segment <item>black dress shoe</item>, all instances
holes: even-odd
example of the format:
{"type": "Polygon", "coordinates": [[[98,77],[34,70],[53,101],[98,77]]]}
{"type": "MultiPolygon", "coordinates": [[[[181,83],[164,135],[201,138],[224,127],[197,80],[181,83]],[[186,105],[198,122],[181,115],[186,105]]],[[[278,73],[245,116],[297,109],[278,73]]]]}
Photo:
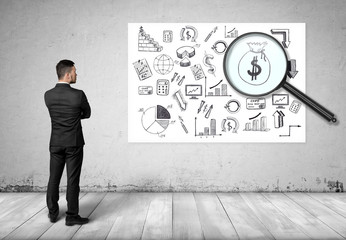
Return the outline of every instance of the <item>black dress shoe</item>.
{"type": "Polygon", "coordinates": [[[89,219],[87,218],[83,218],[78,215],[74,216],[66,216],[66,220],[65,222],[66,226],[72,226],[78,224],[76,225],[81,225],[85,224],[89,222],[89,219]]]}
{"type": "Polygon", "coordinates": [[[48,218],[49,218],[51,223],[53,223],[57,222],[57,218],[59,217],[51,214],[48,214],[48,218]]]}

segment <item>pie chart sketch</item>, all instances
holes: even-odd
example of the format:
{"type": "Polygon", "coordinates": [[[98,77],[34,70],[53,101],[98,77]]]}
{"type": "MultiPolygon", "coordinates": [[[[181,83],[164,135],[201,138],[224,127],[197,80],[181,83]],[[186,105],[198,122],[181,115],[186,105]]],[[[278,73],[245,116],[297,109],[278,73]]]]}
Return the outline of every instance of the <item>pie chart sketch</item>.
{"type": "Polygon", "coordinates": [[[168,128],[171,117],[170,114],[167,109],[159,105],[158,105],[151,107],[144,111],[141,119],[143,128],[149,133],[154,134],[159,134],[163,132],[168,128]]]}

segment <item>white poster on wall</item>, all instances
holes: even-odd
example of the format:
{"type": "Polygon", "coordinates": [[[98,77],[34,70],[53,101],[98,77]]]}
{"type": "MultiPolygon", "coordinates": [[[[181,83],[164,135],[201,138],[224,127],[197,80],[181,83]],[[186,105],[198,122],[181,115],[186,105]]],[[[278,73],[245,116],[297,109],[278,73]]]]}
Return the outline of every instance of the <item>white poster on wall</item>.
{"type": "Polygon", "coordinates": [[[287,83],[305,93],[305,23],[299,23],[143,23],[128,23],[128,142],[289,142],[300,143],[306,140],[306,116],[304,104],[286,90],[287,83]]]}

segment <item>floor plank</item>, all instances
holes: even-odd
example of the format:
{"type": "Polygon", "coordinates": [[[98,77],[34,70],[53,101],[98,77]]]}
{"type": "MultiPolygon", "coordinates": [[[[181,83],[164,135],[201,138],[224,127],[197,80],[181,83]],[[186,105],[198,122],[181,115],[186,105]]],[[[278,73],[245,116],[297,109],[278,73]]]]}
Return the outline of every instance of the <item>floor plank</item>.
{"type": "Polygon", "coordinates": [[[222,204],[233,224],[238,234],[240,239],[254,239],[258,240],[265,239],[275,239],[271,234],[257,217],[253,210],[251,209],[241,196],[237,193],[219,193],[218,196],[222,204]]]}
{"type": "Polygon", "coordinates": [[[298,204],[305,209],[316,218],[320,220],[345,238],[346,238],[346,218],[343,217],[320,202],[315,199],[304,193],[285,193],[286,195],[298,204]]]}
{"type": "MultiPolygon", "coordinates": [[[[41,240],[52,239],[56,238],[56,236],[59,236],[59,239],[71,239],[79,229],[80,227],[79,225],[69,226],[71,227],[66,227],[65,222],[65,214],[63,214],[63,217],[56,223],[47,230],[39,239],[41,240]],[[65,233],[61,236],[61,232],[65,233]]],[[[106,193],[80,193],[84,195],[80,198],[79,204],[79,208],[80,210],[79,215],[83,217],[89,217],[92,212],[94,211],[97,206],[102,200],[105,197],[106,193]]]]}
{"type": "Polygon", "coordinates": [[[334,231],[299,205],[294,202],[289,198],[287,196],[280,193],[263,193],[264,196],[274,205],[287,217],[293,222],[304,232],[313,239],[344,239],[343,237],[334,231]]]}
{"type": "Polygon", "coordinates": [[[97,240],[102,239],[102,240],[106,239],[108,234],[112,227],[115,221],[118,216],[119,209],[121,208],[121,204],[127,199],[129,193],[108,193],[97,207],[92,213],[89,218],[90,222],[86,225],[82,225],[73,237],[72,239],[80,239],[84,240],[88,239],[97,240]]]}
{"type": "Polygon", "coordinates": [[[153,197],[149,207],[148,212],[145,223],[142,238],[144,240],[153,240],[157,239],[159,240],[172,239],[172,193],[152,193],[153,197]]]}
{"type": "Polygon", "coordinates": [[[123,205],[122,205],[117,218],[114,224],[107,237],[107,240],[114,239],[128,240],[132,240],[141,239],[142,234],[145,222],[150,204],[152,197],[152,193],[130,193],[129,197],[123,205]]]}
{"type": "Polygon", "coordinates": [[[195,200],[193,193],[173,193],[173,239],[180,240],[202,240],[204,239],[197,208],[195,200]]]}
{"type": "Polygon", "coordinates": [[[346,218],[346,193],[308,193],[309,196],[322,203],[332,210],[346,218]]]}
{"type": "Polygon", "coordinates": [[[46,205],[46,200],[44,195],[36,193],[18,193],[18,197],[22,200],[13,207],[13,210],[8,211],[8,214],[0,219],[0,239],[5,237],[17,228],[23,224],[29,219],[43,209],[46,205]],[[25,198],[25,195],[30,196],[25,198]]]}
{"type": "MultiPolygon", "coordinates": [[[[20,226],[4,238],[4,239],[8,240],[10,239],[14,240],[19,239],[37,239],[54,224],[49,221],[48,215],[48,211],[47,207],[42,208],[39,212],[29,219],[22,225],[20,226]]],[[[60,211],[59,218],[61,218],[61,217],[66,210],[66,205],[65,194],[63,194],[60,198],[61,199],[59,202],[60,207],[60,211]]],[[[45,196],[45,194],[41,194],[43,199],[45,196]]]]}
{"type": "Polygon", "coordinates": [[[199,217],[203,231],[204,237],[207,240],[232,239],[238,239],[238,236],[224,209],[223,208],[216,194],[212,193],[196,193],[194,194],[199,216],[199,217]]]}
{"type": "Polygon", "coordinates": [[[256,215],[260,220],[266,227],[274,237],[276,239],[311,239],[299,229],[298,226],[291,221],[283,214],[271,203],[262,195],[258,193],[241,193],[242,198],[244,199],[256,215]]]}

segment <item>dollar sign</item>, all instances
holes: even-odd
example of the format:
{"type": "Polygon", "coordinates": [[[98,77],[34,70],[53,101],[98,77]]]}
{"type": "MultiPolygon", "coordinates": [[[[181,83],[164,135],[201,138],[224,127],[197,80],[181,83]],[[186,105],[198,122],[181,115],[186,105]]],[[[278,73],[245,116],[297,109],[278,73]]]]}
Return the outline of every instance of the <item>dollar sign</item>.
{"type": "Polygon", "coordinates": [[[213,59],[214,57],[213,55],[207,54],[205,52],[205,55],[203,61],[204,65],[208,67],[209,67],[208,72],[211,74],[215,74],[216,68],[213,64],[210,63],[210,59],[213,59]]]}
{"type": "Polygon", "coordinates": [[[254,56],[253,60],[251,62],[252,67],[252,71],[249,70],[247,71],[250,76],[252,77],[251,80],[257,80],[257,74],[258,76],[261,72],[261,68],[257,63],[258,59],[257,61],[257,56],[254,56]]]}

